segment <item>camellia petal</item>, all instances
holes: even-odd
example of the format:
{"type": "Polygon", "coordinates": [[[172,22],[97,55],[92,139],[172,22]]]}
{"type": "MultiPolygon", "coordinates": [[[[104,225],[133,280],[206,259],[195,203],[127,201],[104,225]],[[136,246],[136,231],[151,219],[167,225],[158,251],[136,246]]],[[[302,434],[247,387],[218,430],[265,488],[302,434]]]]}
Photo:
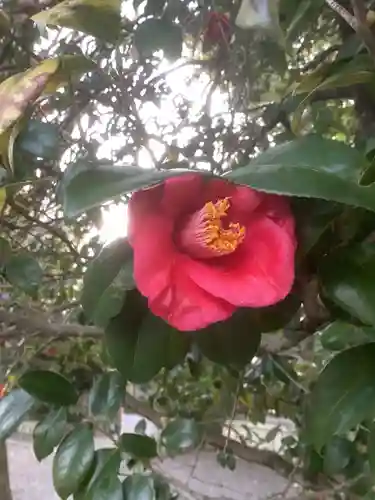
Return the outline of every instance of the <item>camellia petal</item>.
{"type": "Polygon", "coordinates": [[[162,291],[157,296],[149,297],[149,307],[154,314],[161,317],[171,325],[182,331],[192,331],[200,329],[213,323],[227,319],[232,315],[236,307],[223,300],[213,296],[200,288],[186,275],[183,268],[178,265],[178,262],[173,262],[170,267],[170,284],[162,291]]]}
{"type": "Polygon", "coordinates": [[[140,293],[148,298],[149,306],[152,312],[180,330],[196,330],[212,323],[226,319],[234,312],[235,307],[224,300],[220,299],[209,294],[196,285],[186,273],[184,269],[184,255],[178,252],[173,242],[173,220],[162,212],[151,208],[147,200],[156,200],[155,193],[148,190],[137,193],[129,205],[129,218],[132,218],[132,232],[130,241],[134,251],[134,278],[140,293]]]}
{"type": "Polygon", "coordinates": [[[213,259],[205,262],[192,259],[186,264],[188,274],[197,284],[211,294],[224,299],[236,306],[263,307],[271,305],[285,298],[291,290],[294,280],[294,264],[295,242],[285,230],[274,221],[268,218],[258,218],[250,222],[246,229],[247,235],[243,243],[236,252],[222,259],[218,262],[213,259]]]}
{"type": "Polygon", "coordinates": [[[259,205],[262,201],[265,195],[247,187],[234,184],[222,179],[212,179],[207,185],[205,190],[202,204],[209,201],[215,203],[218,199],[229,198],[231,205],[228,215],[238,222],[242,223],[248,220],[254,210],[256,210],[259,205]]]}
{"type": "Polygon", "coordinates": [[[185,174],[181,176],[168,178],[164,183],[163,197],[160,209],[166,213],[176,218],[183,214],[195,209],[199,205],[206,179],[202,176],[198,174],[185,174]]]}

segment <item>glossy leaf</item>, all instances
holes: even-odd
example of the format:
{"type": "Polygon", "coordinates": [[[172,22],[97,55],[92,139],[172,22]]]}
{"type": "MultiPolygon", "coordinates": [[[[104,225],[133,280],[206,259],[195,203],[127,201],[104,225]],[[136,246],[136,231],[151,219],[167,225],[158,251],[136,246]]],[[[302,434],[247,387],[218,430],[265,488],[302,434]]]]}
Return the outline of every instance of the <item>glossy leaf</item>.
{"type": "Polygon", "coordinates": [[[345,438],[334,436],[332,440],[328,444],[325,448],[324,455],[323,465],[325,473],[331,476],[335,475],[341,472],[349,463],[353,454],[354,446],[352,442],[345,438]]]}
{"type": "Polygon", "coordinates": [[[176,500],[178,499],[174,499],[169,485],[168,480],[161,475],[157,473],[153,473],[152,476],[154,480],[154,484],[156,496],[156,500],[176,500]]]}
{"type": "MultiPolygon", "coordinates": [[[[106,346],[110,357],[114,365],[122,375],[125,380],[130,380],[134,371],[134,366],[138,365],[137,354],[137,347],[138,331],[142,321],[147,313],[147,306],[145,301],[137,290],[133,290],[126,294],[124,305],[121,313],[110,321],[105,331],[106,346]]],[[[154,375],[154,369],[148,372],[147,360],[145,365],[142,364],[139,369],[143,378],[147,380],[154,375]]]]}
{"type": "Polygon", "coordinates": [[[119,0],[89,0],[64,0],[51,8],[42,11],[32,17],[36,23],[59,26],[70,28],[89,34],[109,42],[115,42],[120,35],[121,23],[120,11],[121,7],[121,1],[119,0]]]}
{"type": "Polygon", "coordinates": [[[375,374],[375,365],[373,361],[375,354],[375,344],[372,343],[351,348],[341,352],[330,361],[320,375],[312,391],[309,401],[307,420],[307,430],[306,435],[319,451],[330,439],[334,435],[342,435],[366,418],[375,417],[375,388],[374,384],[375,374]],[[355,376],[352,375],[355,369],[355,376]]]}
{"type": "Polygon", "coordinates": [[[370,432],[368,442],[368,454],[370,467],[373,474],[375,473],[375,425],[371,425],[370,432]]]}
{"type": "Polygon", "coordinates": [[[142,322],[138,334],[138,349],[151,357],[152,351],[159,362],[154,362],[155,370],[159,371],[161,367],[170,369],[183,361],[190,348],[191,337],[183,332],[178,331],[160,318],[149,313],[142,322]]]}
{"type": "Polygon", "coordinates": [[[50,59],[42,62],[33,68],[21,73],[15,75],[3,81],[0,85],[0,135],[4,132],[22,116],[27,107],[35,101],[43,91],[50,78],[57,70],[60,62],[56,59],[50,59]]]}
{"type": "Polygon", "coordinates": [[[188,170],[177,170],[159,171],[137,167],[126,166],[122,167],[105,164],[91,164],[88,162],[80,162],[68,168],[65,173],[59,187],[59,195],[62,202],[65,215],[70,219],[93,207],[98,206],[111,199],[138,189],[144,188],[160,182],[169,177],[181,175],[188,173],[188,170]]]}
{"type": "Polygon", "coordinates": [[[123,491],[121,482],[117,475],[118,474],[108,474],[100,476],[95,484],[95,488],[91,490],[87,495],[86,493],[85,500],[123,500],[123,491]]]}
{"type": "Polygon", "coordinates": [[[250,162],[247,166],[238,168],[226,175],[227,178],[237,183],[248,185],[261,191],[278,194],[311,198],[315,198],[334,201],[375,211],[375,185],[365,186],[359,184],[361,175],[367,166],[365,158],[353,148],[337,141],[333,141],[315,136],[307,136],[269,149],[250,162]]]}
{"type": "Polygon", "coordinates": [[[338,351],[350,347],[371,342],[375,342],[375,328],[369,327],[362,327],[358,326],[338,320],[327,326],[322,332],[320,339],[324,348],[334,351],[338,351]]]}
{"type": "Polygon", "coordinates": [[[176,59],[181,56],[182,48],[182,41],[183,41],[181,28],[167,19],[163,18],[151,18],[146,20],[138,26],[134,36],[134,44],[140,54],[144,57],[151,56],[156,50],[162,50],[167,58],[176,59]]]}
{"type": "Polygon", "coordinates": [[[172,328],[161,320],[150,317],[146,301],[137,290],[128,292],[123,308],[119,315],[111,320],[105,332],[107,348],[115,366],[126,380],[136,383],[144,383],[150,380],[164,367],[170,367],[184,358],[189,346],[189,338],[172,328]]]}
{"type": "Polygon", "coordinates": [[[55,125],[35,120],[30,120],[27,124],[26,128],[21,131],[16,141],[16,147],[18,147],[24,151],[39,158],[52,159],[56,158],[58,153],[59,135],[58,129],[55,125]]]}
{"type": "Polygon", "coordinates": [[[94,459],[94,439],[91,427],[85,424],[78,424],[72,432],[67,435],[58,448],[53,461],[53,481],[55,489],[61,498],[65,500],[72,494],[76,492],[79,488],[90,468],[94,459]]]}
{"type": "Polygon", "coordinates": [[[120,453],[118,449],[111,448],[97,449],[95,452],[93,463],[89,475],[90,478],[86,484],[80,488],[79,493],[75,495],[75,500],[123,500],[121,483],[118,478],[118,473],[121,461],[120,453]]]}
{"type": "Polygon", "coordinates": [[[89,395],[89,406],[91,414],[96,415],[105,415],[110,418],[114,418],[120,408],[125,392],[125,384],[120,374],[116,371],[108,372],[101,375],[96,379],[89,395]]]}
{"type": "Polygon", "coordinates": [[[257,324],[251,322],[252,315],[248,316],[249,311],[244,309],[236,312],[229,320],[213,324],[201,331],[195,333],[194,339],[202,353],[210,360],[223,365],[233,365],[239,367],[243,366],[250,362],[256,353],[260,343],[260,332],[257,324]]]}
{"type": "Polygon", "coordinates": [[[375,311],[374,307],[375,299],[375,252],[372,244],[364,245],[346,248],[333,253],[322,261],[320,268],[320,277],[323,289],[324,295],[352,316],[369,325],[375,325],[375,311]]]}
{"type": "Polygon", "coordinates": [[[122,451],[127,453],[131,455],[135,458],[142,459],[151,459],[157,457],[157,445],[155,439],[145,435],[130,433],[123,433],[120,437],[119,442],[119,446],[122,451]]]}
{"type": "Polygon", "coordinates": [[[127,289],[134,288],[133,273],[133,265],[132,250],[125,238],[122,238],[102,248],[101,252],[90,263],[84,277],[83,288],[81,299],[82,306],[88,318],[92,320],[100,326],[105,327],[111,318],[115,316],[120,312],[124,299],[124,294],[127,289]]]}
{"type": "Polygon", "coordinates": [[[330,64],[321,65],[315,70],[306,75],[302,80],[294,85],[293,90],[294,94],[308,93],[311,96],[315,91],[350,86],[354,84],[365,83],[369,82],[375,78],[371,58],[366,55],[365,56],[347,60],[345,64],[341,62],[330,64]]]}
{"type": "Polygon", "coordinates": [[[38,289],[43,277],[43,271],[37,260],[36,260],[30,255],[25,253],[12,255],[8,260],[5,268],[6,272],[6,276],[10,283],[24,291],[26,293],[31,295],[35,294],[38,289]]]}
{"type": "Polygon", "coordinates": [[[0,440],[4,440],[6,438],[16,430],[21,422],[26,418],[29,412],[35,404],[35,399],[22,389],[15,389],[0,400],[0,440]]]}
{"type": "Polygon", "coordinates": [[[150,475],[134,474],[127,477],[123,483],[124,497],[128,500],[156,500],[156,495],[153,477],[150,475]]]}
{"type": "Polygon", "coordinates": [[[22,375],[18,381],[20,387],[36,398],[46,403],[64,406],[74,405],[78,399],[78,395],[73,385],[64,377],[56,372],[44,370],[32,370],[34,371],[29,371],[22,375]]]}
{"type": "Polygon", "coordinates": [[[168,452],[172,454],[179,453],[198,446],[202,437],[200,429],[196,421],[191,419],[177,418],[177,419],[170,421],[163,430],[161,434],[161,439],[168,452]]]}
{"type": "Polygon", "coordinates": [[[45,87],[43,94],[55,92],[59,87],[70,85],[74,79],[89,71],[93,71],[98,68],[95,63],[90,59],[82,54],[66,54],[58,58],[59,66],[56,72],[51,77],[45,87]]]}
{"type": "Polygon", "coordinates": [[[57,410],[53,410],[41,421],[36,426],[33,433],[33,447],[36,458],[40,461],[51,454],[56,446],[58,445],[64,436],[67,428],[67,413],[65,408],[61,408],[57,410]]]}

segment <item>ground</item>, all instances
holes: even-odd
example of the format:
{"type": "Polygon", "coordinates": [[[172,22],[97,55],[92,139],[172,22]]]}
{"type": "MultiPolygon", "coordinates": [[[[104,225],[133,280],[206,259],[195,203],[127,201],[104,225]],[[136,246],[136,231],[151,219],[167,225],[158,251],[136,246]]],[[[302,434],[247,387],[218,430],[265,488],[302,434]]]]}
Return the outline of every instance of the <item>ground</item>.
{"type": "MultiPolygon", "coordinates": [[[[198,454],[186,455],[173,460],[166,460],[159,464],[155,464],[157,469],[167,476],[180,492],[182,500],[266,500],[285,490],[288,482],[269,468],[255,464],[251,464],[238,460],[235,472],[223,469],[217,464],[215,452],[202,451],[198,454]]],[[[35,423],[29,422],[29,429],[23,428],[23,432],[12,436],[7,442],[11,485],[13,493],[13,500],[59,500],[52,486],[52,458],[49,457],[39,464],[33,455],[31,432],[35,423]]],[[[133,432],[134,424],[139,420],[138,416],[127,415],[123,420],[122,432],[133,432]]],[[[108,446],[109,442],[103,438],[96,438],[96,447],[108,446]]],[[[156,430],[148,427],[147,431],[151,434],[156,430]]]]}

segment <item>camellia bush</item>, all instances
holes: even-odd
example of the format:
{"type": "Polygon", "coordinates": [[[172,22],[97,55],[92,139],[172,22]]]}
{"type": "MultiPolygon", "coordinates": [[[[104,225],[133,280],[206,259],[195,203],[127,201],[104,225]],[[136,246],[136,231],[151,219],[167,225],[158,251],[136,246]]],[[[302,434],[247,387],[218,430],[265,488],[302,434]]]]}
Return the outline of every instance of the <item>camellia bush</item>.
{"type": "MultiPolygon", "coordinates": [[[[371,0],[200,0],[188,2],[184,0],[2,0],[0,14],[0,322],[0,437],[3,442],[27,419],[37,420],[32,442],[37,461],[53,455],[52,473],[55,490],[62,500],[167,500],[177,497],[174,488],[152,465],[159,459],[201,449],[206,443],[217,450],[217,466],[235,470],[237,458],[270,467],[299,487],[298,498],[333,499],[375,499],[375,8],[371,0]],[[279,452],[262,450],[252,437],[251,427],[269,416],[291,420],[296,432],[282,438],[279,452]],[[137,413],[155,423],[161,432],[155,437],[147,436],[144,420],[131,432],[121,432],[120,411],[137,413]],[[110,438],[110,447],[96,449],[93,438],[100,433],[110,438]],[[237,436],[234,425],[239,419],[248,431],[237,436]]],[[[0,449],[0,488],[10,499],[5,444],[0,449]]],[[[281,430],[277,425],[265,438],[271,443],[281,430]]]]}

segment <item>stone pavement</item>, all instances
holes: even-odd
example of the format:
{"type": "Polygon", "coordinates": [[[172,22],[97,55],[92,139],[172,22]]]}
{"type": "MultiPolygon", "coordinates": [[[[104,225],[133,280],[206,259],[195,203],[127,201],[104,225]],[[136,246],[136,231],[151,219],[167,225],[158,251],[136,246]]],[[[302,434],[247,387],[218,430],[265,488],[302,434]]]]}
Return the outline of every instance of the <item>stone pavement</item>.
{"type": "MultiPolygon", "coordinates": [[[[237,460],[236,468],[234,472],[221,468],[217,462],[215,453],[205,450],[198,454],[194,453],[156,463],[155,468],[165,475],[178,490],[181,495],[181,500],[265,500],[284,491],[288,481],[269,468],[254,464],[250,464],[241,460],[237,460]]],[[[59,500],[52,486],[52,458],[49,457],[39,464],[33,454],[31,435],[23,428],[24,433],[15,435],[7,441],[11,486],[14,496],[13,500],[59,500]]],[[[123,424],[123,431],[131,432],[138,417],[127,416],[123,424]]],[[[109,441],[104,438],[96,438],[96,447],[108,446],[109,441]]],[[[148,427],[149,434],[153,434],[156,430],[148,427]]]]}

